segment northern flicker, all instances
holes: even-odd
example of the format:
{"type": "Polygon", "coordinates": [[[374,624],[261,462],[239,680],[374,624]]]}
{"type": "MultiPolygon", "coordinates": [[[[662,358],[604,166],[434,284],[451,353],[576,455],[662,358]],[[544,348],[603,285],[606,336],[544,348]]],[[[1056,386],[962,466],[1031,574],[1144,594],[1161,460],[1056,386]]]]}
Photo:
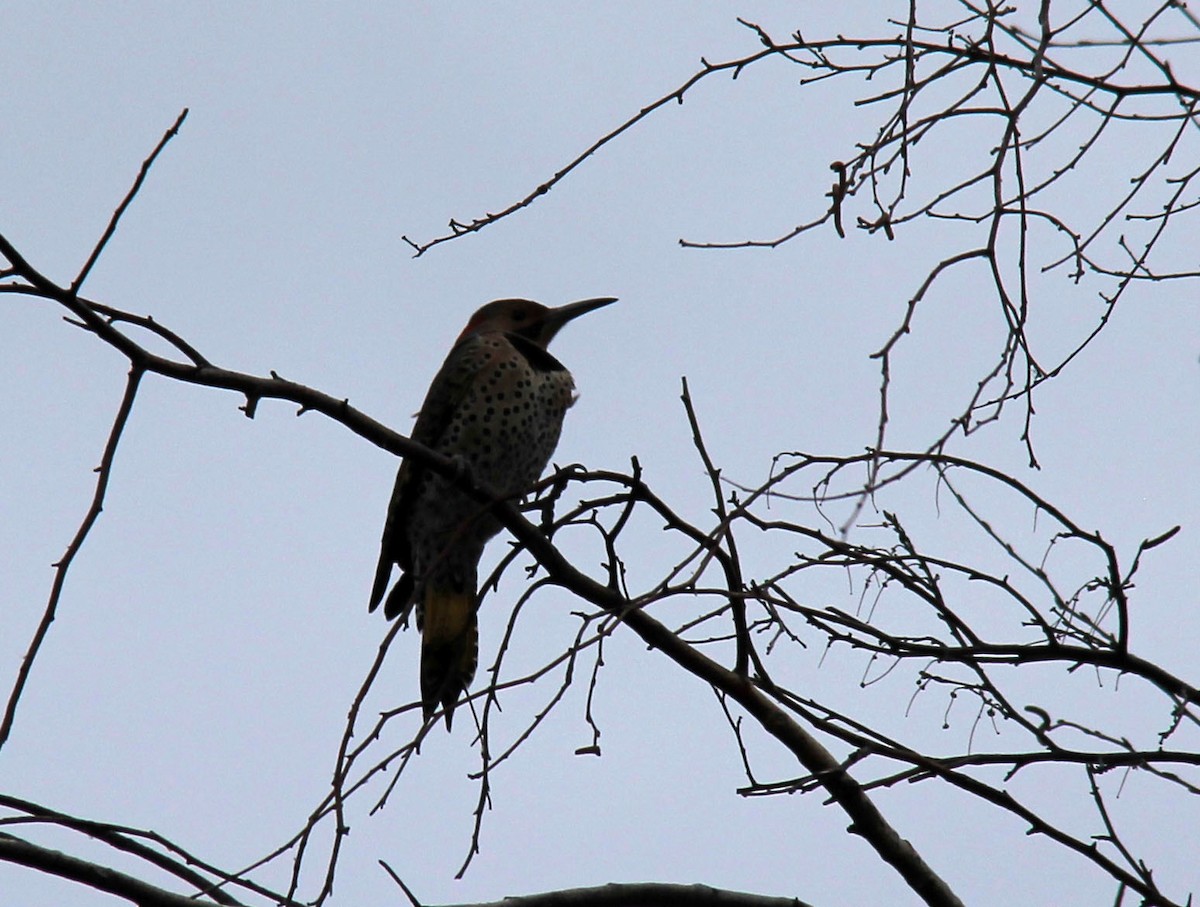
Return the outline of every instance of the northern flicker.
{"type": "MultiPolygon", "coordinates": [[[[462,459],[475,479],[504,499],[519,497],[539,478],[558,443],[565,413],[575,400],[573,376],[546,348],[566,322],[617,300],[597,297],[553,308],[525,299],[502,299],[487,304],[473,314],[431,384],[412,431],[412,439],[448,457],[462,459]]],[[[477,566],[486,544],[502,527],[484,505],[455,488],[452,481],[407,458],[400,466],[387,514],[369,608],[373,612],[384,599],[395,563],[403,572],[383,604],[386,617],[391,620],[414,604],[421,641],[420,689],[426,721],[441,704],[448,729],[460,694],[473,679],[478,658],[477,601],[477,566]]]]}

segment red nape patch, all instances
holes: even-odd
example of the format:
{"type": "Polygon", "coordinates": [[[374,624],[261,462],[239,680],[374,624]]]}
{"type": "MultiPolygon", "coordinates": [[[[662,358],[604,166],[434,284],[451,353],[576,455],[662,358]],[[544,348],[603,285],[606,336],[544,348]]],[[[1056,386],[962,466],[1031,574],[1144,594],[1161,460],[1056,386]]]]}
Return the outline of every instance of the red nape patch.
{"type": "Polygon", "coordinates": [[[488,320],[488,314],[484,309],[480,309],[473,314],[467,324],[457,338],[456,343],[464,339],[479,329],[484,322],[488,320]]]}

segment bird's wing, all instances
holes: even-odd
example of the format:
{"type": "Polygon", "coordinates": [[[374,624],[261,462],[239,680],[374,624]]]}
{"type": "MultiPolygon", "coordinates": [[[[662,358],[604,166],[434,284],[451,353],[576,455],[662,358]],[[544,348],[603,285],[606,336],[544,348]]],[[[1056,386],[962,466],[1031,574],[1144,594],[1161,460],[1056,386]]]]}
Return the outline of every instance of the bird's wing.
{"type": "MultiPolygon", "coordinates": [[[[412,440],[432,449],[437,448],[457,409],[483,368],[501,352],[493,345],[482,343],[482,335],[474,335],[463,340],[454,347],[432,382],[411,434],[412,440]]],[[[408,543],[407,524],[415,495],[427,468],[406,457],[400,465],[388,510],[381,541],[381,549],[368,609],[374,611],[382,600],[389,584],[393,564],[398,564],[405,571],[411,570],[411,553],[408,543]]]]}

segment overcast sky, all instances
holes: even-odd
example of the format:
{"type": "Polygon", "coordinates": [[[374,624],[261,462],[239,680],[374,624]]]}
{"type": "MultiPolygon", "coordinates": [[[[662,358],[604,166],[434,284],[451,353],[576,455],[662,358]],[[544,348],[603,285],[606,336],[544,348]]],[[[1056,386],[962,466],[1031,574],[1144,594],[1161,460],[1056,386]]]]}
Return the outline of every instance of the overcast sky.
{"type": "MultiPolygon", "coordinates": [[[[88,295],[168,324],[220,366],[282,375],[340,397],[403,432],[469,313],[491,298],[522,295],[551,305],[606,294],[622,301],[569,326],[553,346],[581,390],[554,462],[624,470],[636,454],[651,485],[698,520],[712,504],[678,395],[686,375],[715,459],[730,479],[757,484],[783,449],[853,454],[875,440],[879,349],[945,245],[951,226],[922,222],[888,239],[852,229],[842,241],[827,227],[773,251],[682,250],[677,242],[774,237],[824,211],[831,163],[871,133],[879,111],[852,106],[862,82],[797,87],[800,72],[773,62],[704,83],[606,148],[524,213],[414,259],[401,236],[421,240],[521,198],[600,136],[711,61],[752,53],[760,46],[736,15],[777,30],[872,32],[877,3],[841,3],[838,23],[815,19],[814,4],[746,2],[416,4],[8,4],[0,66],[0,230],[43,272],[65,284],[76,273],[150,150],[185,106],[190,112],[86,284],[88,295]]],[[[365,606],[396,460],[327,420],[268,402],[248,421],[238,396],[147,378],[124,436],[103,515],[76,564],[0,763],[0,790],[84,817],[153,829],[228,870],[248,864],[290,838],[327,790],[346,714],[388,627],[365,606]]],[[[742,762],[711,692],[620,632],[609,643],[594,708],[603,732],[601,758],[572,755],[591,741],[581,684],[513,761],[496,772],[478,858],[460,882],[478,790],[468,720],[432,735],[380,814],[367,817],[380,785],[354,802],[333,904],[402,903],[377,860],[386,859],[425,903],[477,900],[608,881],[698,882],[831,904],[918,902],[819,796],[741,799],[742,762]]],[[[1193,284],[1137,287],[1087,354],[1039,394],[1033,430],[1042,471],[1027,470],[1020,412],[952,449],[1016,473],[1129,557],[1140,540],[1182,523],[1181,536],[1149,557],[1137,585],[1136,650],[1193,680],[1200,491],[1195,480],[1200,336],[1193,284]]],[[[0,678],[6,691],[43,609],[57,561],[85,511],[128,364],[49,305],[5,295],[0,301],[0,678]]],[[[924,784],[879,793],[878,806],[967,902],[1091,905],[1111,901],[1112,883],[984,806],[924,784]]],[[[890,445],[920,448],[956,415],[995,348],[998,313],[974,302],[985,275],[965,269],[937,285],[896,361],[890,445]]],[[[912,698],[911,674],[861,689],[865,658],[828,655],[815,635],[790,667],[791,683],[871,716],[937,752],[963,752],[972,724],[966,708],[941,731],[946,696],[912,698]]],[[[1134,775],[1118,804],[1169,891],[1195,890],[1196,805],[1160,799],[1134,775]]],[[[1056,276],[1034,335],[1049,348],[1064,348],[1100,311],[1095,294],[1056,276]]],[[[1014,782],[1080,835],[1098,831],[1079,774],[1049,772],[1014,782]]],[[[112,903],[78,887],[0,863],[0,902],[27,907],[112,903]]],[[[416,633],[394,644],[365,714],[410,702],[416,694],[416,633]]],[[[526,635],[514,657],[533,668],[573,633],[570,596],[552,592],[536,600],[546,639],[526,635]]],[[[1098,712],[1138,710],[1111,677],[1070,678],[1059,670],[1043,682],[1076,684],[1098,712]]],[[[485,665],[521,589],[516,570],[481,617],[485,665]]],[[[674,551],[647,525],[631,584],[659,576],[674,551]]],[[[922,146],[916,190],[962,164],[962,147],[922,146]]],[[[515,734],[551,693],[549,686],[505,699],[504,733],[515,734]]],[[[762,777],[794,776],[796,768],[761,740],[762,777]]],[[[129,867],[62,834],[31,837],[129,867]]],[[[385,745],[400,746],[416,728],[412,717],[391,727],[385,745]]],[[[1134,173],[1134,140],[1104,152],[1134,173]]],[[[1161,711],[1137,725],[1151,746],[1161,711]]],[[[285,887],[288,864],[260,878],[285,887]]],[[[1079,208],[1100,202],[1076,185],[1079,208]]]]}

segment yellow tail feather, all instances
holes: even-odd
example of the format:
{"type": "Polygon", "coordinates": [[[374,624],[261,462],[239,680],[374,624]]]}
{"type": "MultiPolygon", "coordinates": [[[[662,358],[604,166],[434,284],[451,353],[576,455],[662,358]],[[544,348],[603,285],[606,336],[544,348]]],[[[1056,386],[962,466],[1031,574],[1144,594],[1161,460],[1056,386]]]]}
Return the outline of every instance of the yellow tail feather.
{"type": "Polygon", "coordinates": [[[431,583],[424,591],[420,617],[422,639],[420,676],[423,711],[427,721],[440,704],[444,708],[446,725],[450,728],[454,709],[460,696],[474,677],[478,653],[478,637],[474,591],[466,592],[437,587],[431,583]]]}

